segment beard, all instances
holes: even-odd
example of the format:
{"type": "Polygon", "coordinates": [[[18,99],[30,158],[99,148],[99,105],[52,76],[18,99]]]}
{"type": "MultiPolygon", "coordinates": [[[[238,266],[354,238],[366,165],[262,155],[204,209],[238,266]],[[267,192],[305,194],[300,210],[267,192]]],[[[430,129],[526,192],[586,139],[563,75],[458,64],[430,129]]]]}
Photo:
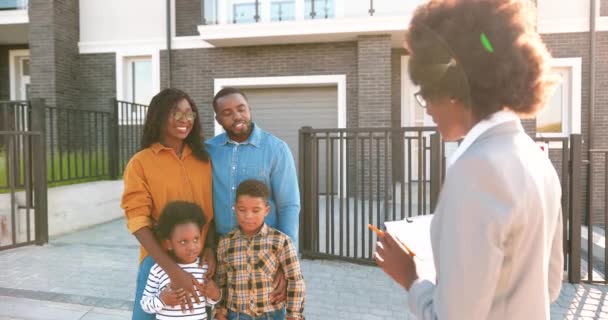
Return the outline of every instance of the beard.
{"type": "Polygon", "coordinates": [[[228,129],[230,130],[226,130],[229,135],[229,136],[236,137],[245,137],[249,136],[252,131],[253,127],[252,122],[251,120],[244,120],[234,124],[233,126],[228,129]],[[242,123],[242,127],[237,129],[236,125],[240,123],[242,123]]]}

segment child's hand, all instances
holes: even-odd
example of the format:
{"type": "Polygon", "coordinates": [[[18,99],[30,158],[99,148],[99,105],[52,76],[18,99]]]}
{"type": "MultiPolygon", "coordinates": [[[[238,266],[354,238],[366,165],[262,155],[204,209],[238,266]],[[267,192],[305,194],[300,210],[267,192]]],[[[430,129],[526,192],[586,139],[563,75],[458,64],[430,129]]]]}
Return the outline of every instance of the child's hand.
{"type": "Polygon", "coordinates": [[[166,287],[161,291],[159,297],[164,304],[168,306],[174,307],[175,306],[179,306],[182,298],[182,295],[179,294],[178,290],[174,290],[169,286],[166,287]]]}
{"type": "Polygon", "coordinates": [[[221,296],[220,290],[217,284],[211,279],[207,279],[202,284],[203,288],[202,295],[215,301],[219,300],[221,296]]]}
{"type": "Polygon", "coordinates": [[[299,320],[294,317],[287,317],[286,320],[299,320]]]}

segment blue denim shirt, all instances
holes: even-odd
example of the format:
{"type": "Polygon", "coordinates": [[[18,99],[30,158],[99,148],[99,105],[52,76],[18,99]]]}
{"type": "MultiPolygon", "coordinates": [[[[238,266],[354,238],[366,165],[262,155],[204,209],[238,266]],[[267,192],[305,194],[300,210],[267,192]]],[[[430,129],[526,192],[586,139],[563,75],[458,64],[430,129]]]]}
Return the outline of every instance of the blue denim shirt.
{"type": "Polygon", "coordinates": [[[300,209],[300,196],[296,170],[292,154],[287,144],[278,138],[264,131],[254,124],[252,133],[246,141],[239,143],[232,141],[225,132],[206,141],[206,146],[212,160],[213,180],[214,219],[217,233],[222,236],[238,226],[234,208],[236,193],[236,189],[241,182],[248,179],[256,179],[265,182],[270,190],[270,211],[265,220],[268,225],[277,229],[289,236],[292,240],[296,249],[298,248],[299,215],[300,209]]]}

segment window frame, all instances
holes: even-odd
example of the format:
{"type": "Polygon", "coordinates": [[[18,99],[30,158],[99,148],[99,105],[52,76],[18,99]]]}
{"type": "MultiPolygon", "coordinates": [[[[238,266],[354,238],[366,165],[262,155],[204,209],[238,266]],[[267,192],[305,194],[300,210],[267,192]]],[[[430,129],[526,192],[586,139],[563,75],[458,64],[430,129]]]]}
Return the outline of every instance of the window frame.
{"type": "Polygon", "coordinates": [[[566,110],[562,110],[562,133],[546,133],[536,132],[536,137],[540,138],[559,137],[567,137],[572,134],[580,134],[581,130],[582,82],[582,57],[572,57],[570,58],[553,58],[550,63],[551,69],[561,69],[569,71],[569,84],[568,88],[569,92],[568,98],[566,104],[566,110]]]}

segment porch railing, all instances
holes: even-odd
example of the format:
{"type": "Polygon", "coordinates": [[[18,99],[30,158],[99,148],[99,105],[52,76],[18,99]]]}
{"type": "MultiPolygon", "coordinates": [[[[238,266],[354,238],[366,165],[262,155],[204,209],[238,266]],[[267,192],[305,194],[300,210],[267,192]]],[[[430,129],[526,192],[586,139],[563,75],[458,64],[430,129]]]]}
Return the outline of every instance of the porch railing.
{"type": "Polygon", "coordinates": [[[403,2],[397,2],[390,0],[352,0],[341,2],[334,0],[261,0],[239,1],[209,0],[201,0],[201,23],[204,25],[253,23],[279,21],[310,20],[322,20],[338,18],[352,18],[401,15],[405,16],[413,11],[416,6],[425,1],[419,0],[403,2]]]}

